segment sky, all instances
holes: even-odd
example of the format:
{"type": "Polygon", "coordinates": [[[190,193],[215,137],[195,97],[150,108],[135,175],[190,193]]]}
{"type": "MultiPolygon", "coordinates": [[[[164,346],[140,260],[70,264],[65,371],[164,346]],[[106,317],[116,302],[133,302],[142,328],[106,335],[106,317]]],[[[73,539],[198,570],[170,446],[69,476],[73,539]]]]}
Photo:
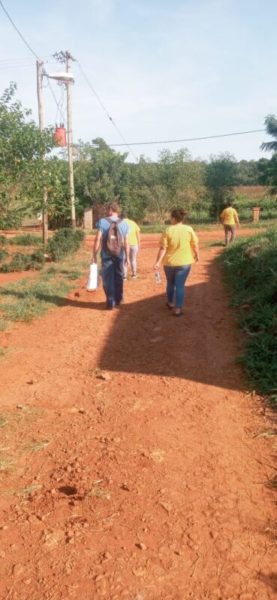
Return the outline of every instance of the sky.
{"type": "MultiPolygon", "coordinates": [[[[277,86],[275,72],[277,61],[277,41],[276,34],[277,0],[165,0],[29,0],[3,0],[4,6],[36,54],[44,60],[46,72],[52,73],[61,69],[52,59],[53,52],[68,49],[76,60],[73,64],[75,83],[73,89],[73,119],[74,141],[81,139],[87,142],[101,136],[108,144],[122,143],[122,137],[129,142],[157,141],[205,136],[263,128],[266,114],[277,114],[277,86]],[[114,127],[84,78],[79,64],[118,128],[114,127]]],[[[33,109],[33,117],[37,122],[36,77],[35,58],[23,43],[0,7],[0,95],[12,80],[18,84],[17,95],[25,107],[33,109]]],[[[193,157],[208,160],[210,156],[227,152],[239,159],[256,159],[270,156],[259,148],[261,143],[269,139],[265,132],[241,136],[180,143],[133,146],[128,159],[132,161],[141,155],[154,160],[164,148],[174,151],[186,147],[193,157]]],[[[61,119],[45,78],[44,96],[46,125],[56,125],[61,119]]],[[[62,87],[52,81],[53,89],[65,115],[67,111],[62,87]]],[[[129,149],[117,147],[123,152],[129,149]]]]}

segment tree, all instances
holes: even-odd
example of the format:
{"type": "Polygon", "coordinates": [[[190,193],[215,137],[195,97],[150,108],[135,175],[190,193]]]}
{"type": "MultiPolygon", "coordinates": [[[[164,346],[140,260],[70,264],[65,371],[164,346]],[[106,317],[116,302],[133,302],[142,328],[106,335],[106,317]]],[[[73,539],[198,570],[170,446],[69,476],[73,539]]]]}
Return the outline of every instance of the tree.
{"type": "Polygon", "coordinates": [[[265,119],[266,130],[268,134],[275,138],[273,141],[263,143],[261,147],[264,150],[273,152],[273,156],[266,166],[264,162],[260,167],[261,177],[262,181],[267,184],[271,186],[271,193],[275,195],[277,192],[277,118],[273,115],[268,115],[265,119]]]}
{"type": "Polygon", "coordinates": [[[18,225],[24,213],[31,208],[35,198],[42,197],[42,191],[44,183],[44,173],[42,156],[50,152],[54,144],[51,129],[41,132],[34,122],[30,119],[31,111],[24,109],[19,101],[15,101],[16,83],[11,83],[0,99],[0,227],[8,227],[18,225]]]}
{"type": "Polygon", "coordinates": [[[258,161],[253,160],[247,161],[249,160],[240,160],[237,164],[237,170],[236,185],[241,186],[254,186],[259,184],[259,174],[258,161]]]}
{"type": "Polygon", "coordinates": [[[275,138],[275,140],[268,142],[264,142],[261,146],[262,149],[268,151],[277,152],[277,120],[275,116],[273,115],[268,115],[265,119],[265,123],[267,134],[275,138]]]}
{"type": "Polygon", "coordinates": [[[205,176],[206,185],[210,193],[212,202],[211,207],[211,217],[217,217],[221,211],[222,207],[226,201],[233,198],[233,189],[236,183],[237,173],[237,164],[233,156],[227,153],[217,156],[211,157],[211,161],[206,165],[206,178],[205,176]]]}
{"type": "Polygon", "coordinates": [[[79,142],[76,153],[75,172],[75,180],[76,194],[80,201],[83,208],[99,204],[104,204],[120,194],[121,188],[125,180],[124,164],[127,154],[120,154],[110,148],[101,138],[97,138],[90,143],[79,142]]]}

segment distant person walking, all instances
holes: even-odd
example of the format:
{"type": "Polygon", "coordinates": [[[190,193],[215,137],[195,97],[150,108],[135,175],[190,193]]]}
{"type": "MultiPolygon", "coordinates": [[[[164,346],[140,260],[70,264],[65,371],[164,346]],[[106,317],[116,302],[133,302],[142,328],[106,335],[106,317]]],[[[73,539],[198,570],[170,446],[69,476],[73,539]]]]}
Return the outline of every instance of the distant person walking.
{"type": "Polygon", "coordinates": [[[123,299],[124,262],[129,260],[128,224],[119,217],[120,208],[116,201],[108,206],[107,217],[101,218],[96,225],[97,231],[94,244],[92,260],[93,263],[97,262],[97,255],[101,247],[102,273],[103,285],[107,303],[107,309],[112,309],[116,306],[120,305],[123,299]]]}
{"type": "Polygon", "coordinates": [[[236,235],[236,226],[239,227],[239,217],[237,212],[235,208],[233,208],[231,201],[228,201],[227,206],[220,214],[220,220],[224,228],[225,236],[225,244],[226,246],[235,239],[236,235]]]}
{"type": "Polygon", "coordinates": [[[171,213],[171,226],[169,226],[161,237],[160,246],[154,268],[158,271],[162,260],[167,282],[166,292],[167,298],[167,307],[173,310],[173,315],[177,317],[182,316],[185,297],[185,283],[190,272],[192,263],[199,261],[198,239],[194,231],[190,226],[183,224],[185,213],[182,209],[174,209],[171,213]]]}
{"type": "MultiPolygon", "coordinates": [[[[140,229],[136,222],[132,220],[127,217],[124,217],[124,222],[126,222],[129,230],[128,234],[129,248],[129,260],[131,267],[131,276],[134,280],[137,276],[137,258],[140,247],[140,229]]],[[[129,264],[125,263],[124,272],[124,277],[127,278],[128,272],[128,265],[129,264]]]]}

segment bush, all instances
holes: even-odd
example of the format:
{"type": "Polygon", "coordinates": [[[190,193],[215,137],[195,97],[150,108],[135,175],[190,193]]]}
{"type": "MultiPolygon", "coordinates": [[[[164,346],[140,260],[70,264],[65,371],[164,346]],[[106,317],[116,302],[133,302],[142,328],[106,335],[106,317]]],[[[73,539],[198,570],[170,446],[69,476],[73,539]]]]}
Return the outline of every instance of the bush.
{"type": "Polygon", "coordinates": [[[268,232],[237,242],[223,253],[223,260],[228,279],[231,285],[233,294],[233,305],[239,308],[240,324],[248,336],[245,352],[242,358],[248,373],[257,389],[264,393],[270,393],[276,386],[277,340],[277,316],[276,312],[277,294],[277,230],[269,230],[268,232]]]}
{"type": "Polygon", "coordinates": [[[62,259],[67,255],[76,252],[80,247],[81,243],[84,238],[84,232],[80,230],[73,231],[72,229],[62,229],[56,232],[52,238],[48,243],[47,252],[53,261],[58,261],[62,259]]]}
{"type": "Polygon", "coordinates": [[[22,214],[18,211],[11,210],[3,214],[3,212],[0,216],[0,229],[3,230],[17,229],[20,227],[22,219],[22,214]]]}
{"type": "Polygon", "coordinates": [[[7,251],[0,248],[0,262],[5,259],[8,255],[8,252],[7,251]]]}
{"type": "Polygon", "coordinates": [[[19,235],[12,238],[9,243],[11,244],[25,246],[40,245],[42,242],[41,238],[37,236],[31,234],[27,234],[25,235],[19,235]]]}
{"type": "Polygon", "coordinates": [[[0,235],[0,246],[8,245],[8,243],[9,243],[7,238],[3,235],[0,235]]]}
{"type": "Polygon", "coordinates": [[[45,262],[45,258],[42,251],[37,251],[30,255],[25,255],[21,253],[15,253],[10,262],[5,264],[1,266],[0,271],[5,273],[12,272],[18,272],[32,270],[40,270],[43,266],[45,262]]]}
{"type": "Polygon", "coordinates": [[[275,198],[270,198],[254,199],[246,196],[242,194],[236,194],[234,201],[234,206],[237,208],[239,215],[241,221],[252,221],[252,209],[256,206],[260,206],[261,210],[260,215],[260,220],[266,220],[270,219],[277,218],[277,202],[275,198]]]}

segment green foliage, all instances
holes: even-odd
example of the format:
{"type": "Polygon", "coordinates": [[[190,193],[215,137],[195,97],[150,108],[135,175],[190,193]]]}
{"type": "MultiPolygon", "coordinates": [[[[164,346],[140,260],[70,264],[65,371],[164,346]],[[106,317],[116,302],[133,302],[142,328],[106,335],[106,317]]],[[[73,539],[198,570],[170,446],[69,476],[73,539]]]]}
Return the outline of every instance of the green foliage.
{"type": "Polygon", "coordinates": [[[79,248],[81,243],[84,238],[84,232],[80,230],[73,231],[72,229],[68,229],[64,228],[55,233],[48,243],[47,251],[50,256],[52,260],[56,261],[60,260],[69,254],[76,252],[79,248]]]}
{"type": "Polygon", "coordinates": [[[265,159],[262,159],[258,161],[253,160],[247,161],[249,160],[241,160],[236,163],[236,172],[235,185],[240,186],[248,186],[259,185],[260,181],[260,177],[259,164],[265,159]]]}
{"type": "Polygon", "coordinates": [[[276,196],[277,190],[277,153],[275,153],[269,161],[265,159],[259,162],[260,182],[262,185],[266,185],[271,187],[271,194],[276,196]]]}
{"type": "Polygon", "coordinates": [[[12,321],[23,321],[30,322],[35,318],[43,315],[51,307],[62,304],[70,288],[70,284],[60,281],[49,282],[41,280],[34,283],[26,280],[11,284],[0,288],[0,306],[1,312],[5,319],[12,321]]]}
{"type": "Polygon", "coordinates": [[[8,252],[5,250],[0,248],[0,262],[1,262],[8,256],[8,252]]]}
{"type": "Polygon", "coordinates": [[[0,236],[0,246],[3,246],[8,244],[9,242],[7,238],[5,237],[7,236],[1,235],[0,236]]]}
{"type": "Polygon", "coordinates": [[[77,157],[75,169],[75,178],[76,196],[81,202],[83,208],[98,204],[102,205],[113,200],[120,192],[125,182],[125,172],[124,164],[127,154],[120,154],[110,148],[101,138],[96,138],[91,144],[80,142],[76,149],[77,157]]]}
{"type": "Polygon", "coordinates": [[[252,210],[256,205],[260,206],[261,210],[260,217],[261,221],[265,221],[271,219],[277,218],[277,199],[272,197],[262,199],[262,201],[257,202],[257,199],[248,198],[247,196],[239,194],[235,194],[234,205],[238,211],[239,215],[241,221],[248,221],[252,219],[252,210]]]}
{"type": "Polygon", "coordinates": [[[226,201],[233,199],[233,189],[236,183],[237,167],[234,157],[228,154],[222,154],[217,157],[212,157],[211,161],[206,167],[205,182],[211,196],[212,201],[210,210],[212,218],[213,217],[217,219],[226,201]]]}
{"type": "Polygon", "coordinates": [[[0,220],[0,228],[7,228],[16,227],[20,224],[22,217],[31,205],[35,196],[42,196],[42,191],[45,179],[45,167],[43,159],[43,155],[48,153],[53,146],[52,131],[47,129],[41,132],[35,123],[30,118],[30,111],[24,109],[20,102],[14,100],[16,86],[13,82],[0,98],[0,220]]]}
{"type": "MultiPolygon", "coordinates": [[[[259,183],[270,186],[275,194],[277,187],[277,157],[275,153],[270,160],[250,161],[236,161],[232,156],[225,154],[214,157],[207,163],[192,159],[186,148],[175,152],[165,150],[160,153],[158,160],[154,162],[142,156],[137,164],[126,162],[127,154],[117,152],[108,146],[103,139],[97,138],[90,143],[80,142],[74,148],[74,163],[77,223],[81,223],[84,211],[88,207],[94,207],[96,214],[102,206],[119,197],[120,204],[130,217],[141,223],[145,218],[162,223],[168,218],[168,213],[173,206],[182,205],[189,214],[191,223],[208,222],[217,218],[224,202],[233,197],[233,186],[238,185],[255,185],[259,183]]],[[[23,108],[20,102],[15,100],[16,86],[13,82],[0,98],[0,229],[20,228],[23,216],[41,213],[43,189],[47,188],[49,226],[53,229],[70,226],[71,216],[68,183],[68,169],[66,151],[58,157],[49,156],[54,145],[51,128],[41,132],[32,119],[30,111],[23,108]]],[[[277,120],[271,115],[266,118],[267,132],[277,139],[277,120]]],[[[276,150],[277,140],[263,145],[265,149],[276,150]]]]}
{"type": "Polygon", "coordinates": [[[41,237],[36,236],[29,233],[29,234],[15,236],[9,240],[9,243],[14,245],[27,246],[41,245],[42,241],[41,237]]]}
{"type": "Polygon", "coordinates": [[[4,264],[0,267],[0,271],[5,273],[12,272],[17,272],[33,270],[41,270],[45,262],[45,258],[42,251],[39,250],[29,255],[27,255],[20,253],[15,253],[12,258],[10,262],[4,264]]]}
{"type": "Polygon", "coordinates": [[[261,147],[264,150],[268,151],[277,152],[277,120],[275,116],[273,115],[268,115],[265,119],[265,123],[267,134],[275,138],[273,141],[263,143],[261,147]]]}
{"type": "Polygon", "coordinates": [[[233,296],[233,304],[239,309],[240,319],[240,324],[248,336],[248,340],[243,358],[246,369],[257,389],[264,393],[269,394],[276,386],[277,342],[277,316],[276,312],[277,294],[277,233],[275,229],[246,240],[242,240],[231,246],[224,252],[223,261],[227,276],[232,288],[233,296]]]}

